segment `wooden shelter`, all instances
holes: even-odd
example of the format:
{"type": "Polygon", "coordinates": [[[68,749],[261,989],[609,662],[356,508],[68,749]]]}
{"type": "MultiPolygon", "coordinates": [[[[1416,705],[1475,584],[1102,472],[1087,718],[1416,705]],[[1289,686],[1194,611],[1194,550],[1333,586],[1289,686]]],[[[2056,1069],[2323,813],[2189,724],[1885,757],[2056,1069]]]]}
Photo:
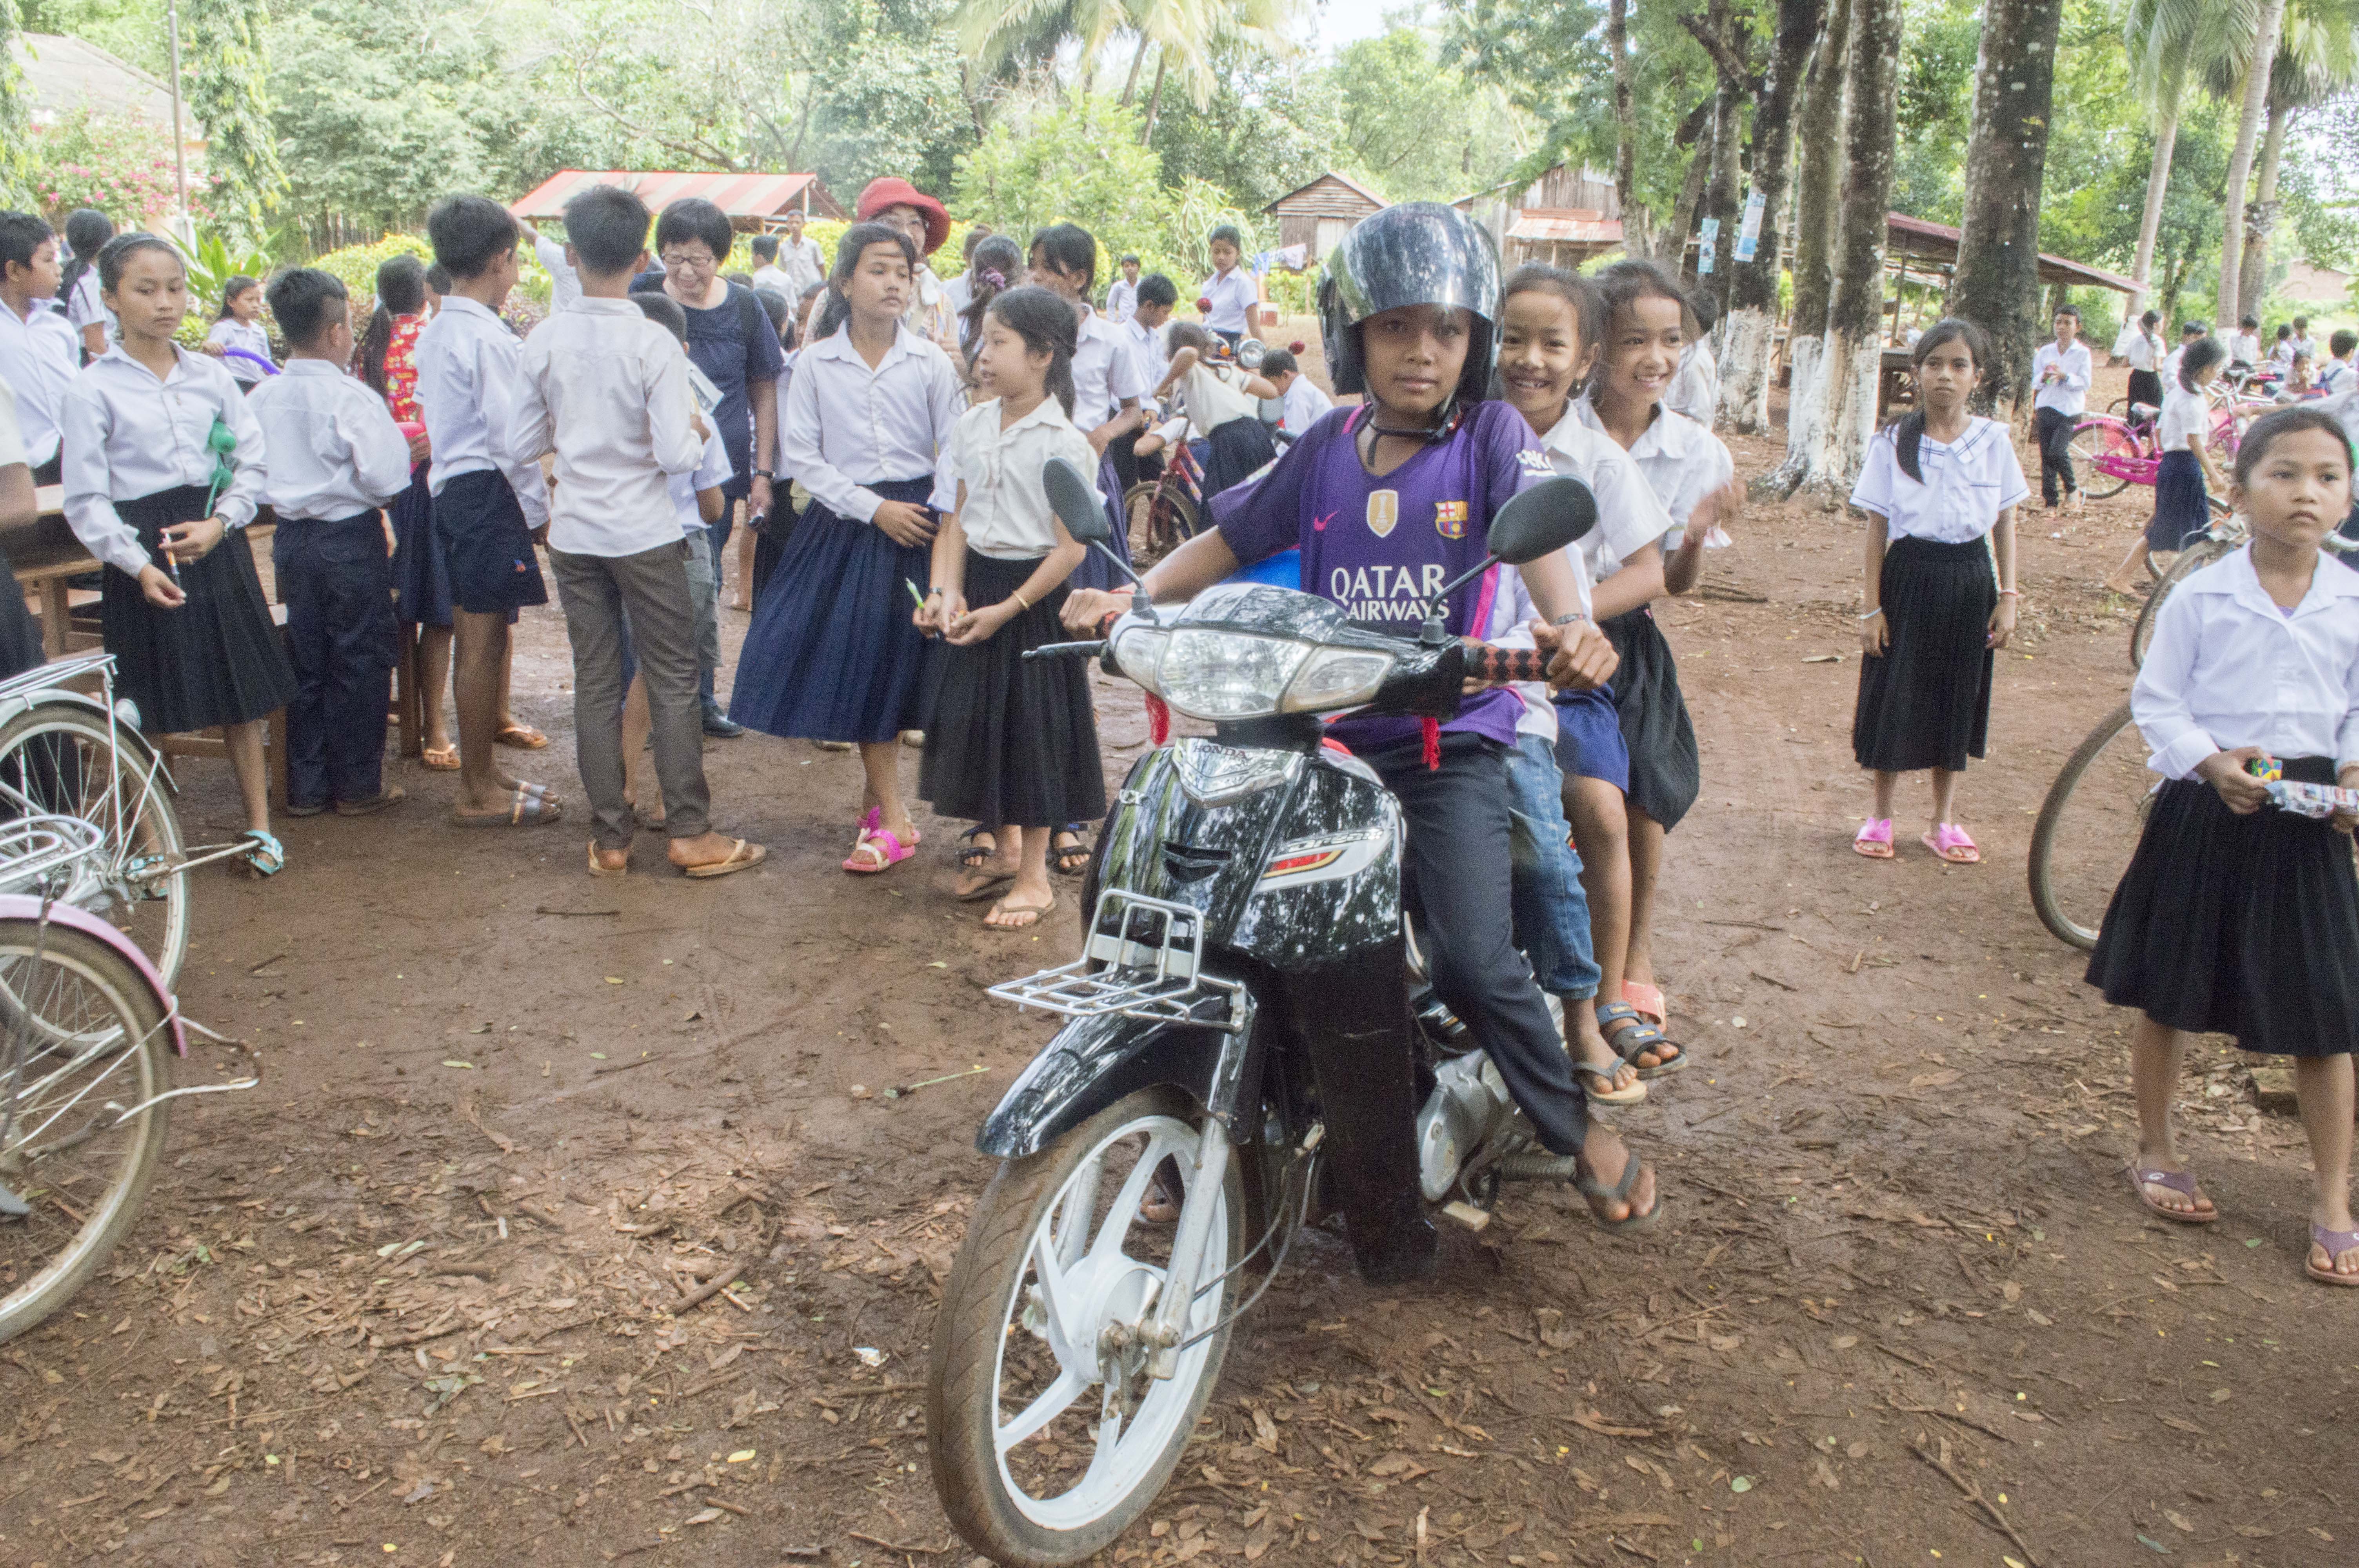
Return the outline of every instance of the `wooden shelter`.
{"type": "Polygon", "coordinates": [[[816,174],[656,171],[586,171],[568,169],[560,171],[509,206],[516,217],[536,222],[561,220],[565,203],[582,189],[598,185],[615,185],[635,191],[653,211],[685,198],[703,198],[718,205],[739,232],[760,232],[782,226],[788,211],[842,221],[849,217],[816,174]]]}
{"type": "Polygon", "coordinates": [[[1621,249],[1625,241],[1618,196],[1610,176],[1584,168],[1559,163],[1527,185],[1506,184],[1461,198],[1451,203],[1491,230],[1507,268],[1535,261],[1573,268],[1602,254],[1621,249]]]}
{"type": "Polygon", "coordinates": [[[1345,177],[1329,170],[1307,184],[1272,201],[1263,211],[1279,221],[1278,246],[1307,245],[1312,259],[1322,260],[1354,225],[1389,203],[1345,177]]]}

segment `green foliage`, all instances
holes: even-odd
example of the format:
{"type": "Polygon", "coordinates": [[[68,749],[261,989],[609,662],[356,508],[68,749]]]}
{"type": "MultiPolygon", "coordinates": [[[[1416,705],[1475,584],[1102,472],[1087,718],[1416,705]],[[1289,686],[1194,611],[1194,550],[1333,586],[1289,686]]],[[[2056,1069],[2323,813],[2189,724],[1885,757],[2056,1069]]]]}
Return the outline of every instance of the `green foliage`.
{"type": "Polygon", "coordinates": [[[1149,142],[1161,160],[1162,182],[1171,187],[1192,176],[1226,190],[1232,205],[1256,213],[1278,197],[1309,182],[1328,168],[1344,137],[1339,93],[1332,71],[1304,71],[1269,52],[1235,40],[1217,49],[1212,63],[1215,82],[1203,107],[1167,96],[1149,142]]]}
{"type": "Polygon", "coordinates": [[[199,234],[193,248],[173,240],[186,270],[192,313],[201,308],[211,313],[220,308],[228,279],[240,275],[261,280],[267,279],[272,268],[272,259],[261,251],[242,247],[234,249],[223,233],[199,234]]]}
{"type": "Polygon", "coordinates": [[[378,266],[400,254],[415,254],[431,265],[432,247],[422,234],[395,233],[373,243],[342,248],[314,258],[309,265],[330,273],[344,284],[349,295],[357,302],[373,299],[378,266]]]}
{"type": "Polygon", "coordinates": [[[1539,130],[1530,162],[1537,171],[1566,158],[1611,168],[1614,151],[1611,112],[1612,68],[1603,36],[1604,7],[1594,0],[1448,0],[1440,58],[1473,80],[1495,84],[1539,130]]]}
{"type": "Polygon", "coordinates": [[[1982,27],[1980,0],[1917,0],[1908,6],[1903,33],[1908,42],[1902,59],[1896,122],[1899,129],[1892,198],[1893,209],[1912,216],[1955,225],[1961,219],[1963,194],[1962,158],[1971,131],[1972,100],[1982,27]]]}
{"type": "Polygon", "coordinates": [[[270,122],[266,91],[267,56],[264,35],[267,14],[260,0],[188,0],[180,8],[183,30],[182,54],[189,110],[206,133],[208,170],[222,177],[213,195],[218,222],[242,242],[259,241],[268,231],[267,214],[277,206],[288,187],[270,122]]]}
{"type": "Polygon", "coordinates": [[[1337,170],[1362,178],[1375,189],[1395,200],[1446,200],[1500,183],[1532,146],[1499,89],[1471,81],[1440,61],[1434,41],[1419,28],[1397,27],[1377,38],[1354,40],[1339,52],[1334,71],[1345,138],[1337,152],[1337,170]]]}
{"type": "Polygon", "coordinates": [[[1135,250],[1148,270],[1171,270],[1176,203],[1160,183],[1160,159],[1140,143],[1140,114],[1102,96],[1076,99],[1070,104],[1003,114],[974,149],[958,159],[954,205],[962,215],[984,221],[1025,244],[1034,231],[1059,222],[1072,222],[1091,231],[1100,242],[1102,276],[1106,256],[1135,250]]]}
{"type": "Polygon", "coordinates": [[[33,203],[29,147],[30,120],[27,82],[14,50],[19,31],[16,0],[0,0],[0,202],[13,207],[33,203]]]}
{"type": "MultiPolygon", "coordinates": [[[[103,115],[79,105],[31,132],[27,146],[27,181],[34,204],[55,222],[75,208],[88,207],[107,212],[121,226],[160,229],[176,204],[177,173],[169,131],[142,119],[103,115]]],[[[213,215],[211,194],[220,177],[192,178],[190,207],[196,222],[209,222],[213,215]]]]}
{"type": "Polygon", "coordinates": [[[165,0],[16,0],[20,24],[25,32],[79,37],[162,80],[170,74],[165,0]]]}

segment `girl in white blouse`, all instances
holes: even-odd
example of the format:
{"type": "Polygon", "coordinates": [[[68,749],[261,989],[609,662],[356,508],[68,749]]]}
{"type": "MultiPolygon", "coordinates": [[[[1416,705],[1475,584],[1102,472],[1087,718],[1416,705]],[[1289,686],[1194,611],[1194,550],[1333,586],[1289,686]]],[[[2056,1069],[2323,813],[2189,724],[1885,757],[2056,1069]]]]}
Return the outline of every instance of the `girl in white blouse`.
{"type": "Polygon", "coordinates": [[[934,546],[932,589],[914,619],[949,643],[927,704],[920,794],[942,815],[974,821],[991,832],[992,848],[966,857],[956,895],[974,899],[1013,881],[984,919],[995,929],[1029,929],[1055,906],[1048,866],[1052,827],[1103,816],[1106,800],[1086,671],[1077,659],[1024,662],[1027,650],[1066,640],[1058,619],[1084,552],[1050,509],[1041,474],[1049,459],[1064,459],[1087,475],[1096,454],[1072,421],[1075,319],[1067,301],[1044,287],[1027,286],[998,294],[985,314],[974,372],[989,398],[959,420],[945,452],[935,499],[951,512],[934,546]]]}
{"type": "Polygon", "coordinates": [[[109,242],[97,259],[103,300],[120,326],[120,341],[82,371],[66,393],[62,416],[64,507],[74,534],[106,567],[101,605],[105,647],[117,657],[117,691],[137,705],[142,730],[156,735],[221,726],[248,818],[249,866],[261,876],[282,867],[285,850],[270,831],[261,721],[295,697],[297,680],[260,588],[245,534],[263,492],[264,437],[237,384],[216,361],[178,348],[172,339],[190,308],[186,273],[176,250],[158,236],[131,232],[109,242]]]}
{"type": "Polygon", "coordinates": [[[766,583],[741,650],[729,715],[735,722],[769,734],[859,745],[864,771],[862,813],[844,871],[875,875],[908,858],[920,838],[897,784],[898,734],[919,728],[930,651],[908,615],[910,595],[925,592],[937,524],[929,502],[939,452],[965,407],[960,378],[942,349],[905,324],[919,255],[906,234],[888,224],[855,224],[842,239],[817,341],[798,355],[781,420],[784,464],[812,498],[766,583]]]}
{"type": "Polygon", "coordinates": [[[2159,610],[2154,640],[2132,693],[2131,709],[2160,776],[2136,849],[2108,909],[2085,977],[2112,1004],[2137,1009],[2130,1058],[2141,1139],[2129,1178],[2143,1205],[2169,1220],[2203,1224],[2219,1217],[2176,1151],[2170,1109],[2189,1032],[2233,1034],[2243,1050],[2290,1056],[2315,1172],[2306,1273],[2321,1283],[2359,1286],[2359,1238],[2347,1195],[2353,1143],[2354,1052],[2359,1052],[2359,897],[2349,837],[2359,816],[2347,804],[2323,820],[2284,809],[2255,769],[2299,784],[2359,788],[2359,577],[2322,561],[2320,543],[2351,509],[2351,453],[2340,424],[2315,407],[2265,415],[2242,438],[2228,497],[2250,523],[2250,545],[2186,579],[2159,610]]]}
{"type": "MultiPolygon", "coordinates": [[[[1121,514],[1125,487],[1118,452],[1147,422],[1141,403],[1148,388],[1139,361],[1122,330],[1092,309],[1089,299],[1094,285],[1097,247],[1093,234],[1075,224],[1060,223],[1039,231],[1033,238],[1028,257],[1029,279],[1064,299],[1076,317],[1076,347],[1072,368],[1075,394],[1070,416],[1097,455],[1091,470],[1108,503],[1114,549],[1128,560],[1127,531],[1121,514]]],[[[1114,588],[1121,577],[1102,556],[1084,559],[1075,586],[1114,588]]]]}
{"type": "Polygon", "coordinates": [[[222,361],[234,378],[248,392],[277,371],[267,331],[259,322],[264,301],[260,281],[242,275],[231,277],[224,287],[223,303],[208,332],[203,352],[222,361]]]}
{"type": "Polygon", "coordinates": [[[2210,528],[2209,493],[2221,483],[2207,445],[2214,416],[2204,391],[2227,355],[2223,345],[2208,336],[2187,347],[2163,400],[2156,434],[2162,454],[2155,480],[2155,509],[2146,530],[2104,584],[2109,590],[2127,596],[2143,591],[2139,579],[2154,553],[2176,553],[2189,537],[2210,528]]]}
{"type": "Polygon", "coordinates": [[[1874,860],[1894,858],[1893,798],[1899,773],[1932,770],[1932,824],[1919,841],[1943,860],[1969,864],[1981,860],[1976,844],[1954,818],[1955,783],[1971,757],[1984,756],[1995,650],[2005,646],[2017,622],[2015,510],[2029,492],[2005,426],[1967,413],[1966,403],[1990,357],[1987,336],[1972,322],[1948,318],[1926,332],[1913,351],[1919,408],[1874,438],[1850,503],[1866,512],[1862,664],[1853,734],[1855,760],[1874,773],[1875,813],[1854,840],[1856,852],[1874,860]]]}

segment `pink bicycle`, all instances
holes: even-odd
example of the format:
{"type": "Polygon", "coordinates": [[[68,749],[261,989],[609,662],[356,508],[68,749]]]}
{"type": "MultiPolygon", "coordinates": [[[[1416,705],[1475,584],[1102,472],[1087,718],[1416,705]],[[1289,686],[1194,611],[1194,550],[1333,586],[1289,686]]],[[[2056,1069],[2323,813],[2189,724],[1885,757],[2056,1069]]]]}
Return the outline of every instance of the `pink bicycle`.
{"type": "MultiPolygon", "coordinates": [[[[2069,449],[2080,475],[2082,493],[2094,500],[2107,499],[2134,484],[2153,486],[2162,456],[2155,416],[2138,415],[2143,406],[2135,406],[2126,418],[2108,414],[2087,414],[2074,426],[2069,449]]],[[[2225,460],[2233,458],[2246,415],[2241,404],[2233,398],[2216,410],[2210,438],[2212,450],[2225,460]]]]}

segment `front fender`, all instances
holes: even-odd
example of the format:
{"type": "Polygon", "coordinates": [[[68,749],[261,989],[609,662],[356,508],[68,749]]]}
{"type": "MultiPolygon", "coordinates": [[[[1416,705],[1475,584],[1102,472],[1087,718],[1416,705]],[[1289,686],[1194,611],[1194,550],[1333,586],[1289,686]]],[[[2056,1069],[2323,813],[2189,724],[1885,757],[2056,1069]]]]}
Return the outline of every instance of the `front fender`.
{"type": "Polygon", "coordinates": [[[1224,1036],[1221,1030],[1198,1024],[1143,1021],[1116,1014],[1072,1020],[1024,1070],[985,1121],[975,1142],[979,1152],[1003,1160],[1029,1157],[1090,1117],[1138,1089],[1166,1084],[1181,1088],[1201,1104],[1209,1101],[1224,1036]]]}

